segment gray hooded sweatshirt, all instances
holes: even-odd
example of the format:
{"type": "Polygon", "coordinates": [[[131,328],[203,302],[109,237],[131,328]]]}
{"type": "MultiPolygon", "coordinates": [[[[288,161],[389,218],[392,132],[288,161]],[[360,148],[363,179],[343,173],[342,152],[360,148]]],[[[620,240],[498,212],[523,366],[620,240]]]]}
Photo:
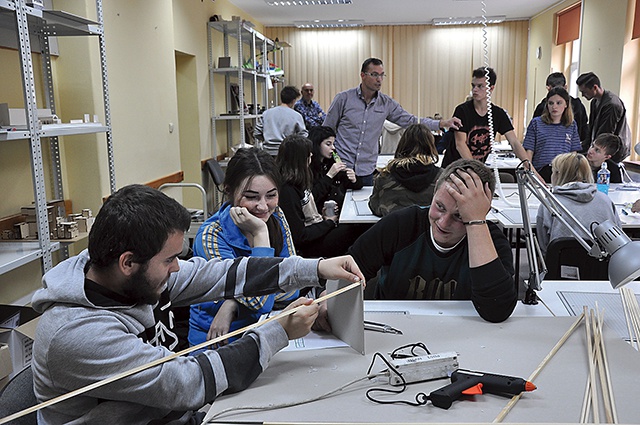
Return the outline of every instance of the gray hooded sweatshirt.
{"type": "MultiPolygon", "coordinates": [[[[85,250],[80,255],[67,259],[45,274],[42,288],[35,293],[32,302],[33,308],[41,314],[33,348],[33,368],[36,397],[42,402],[173,354],[161,344],[173,336],[171,330],[156,317],[161,310],[168,312],[170,306],[184,306],[205,301],[236,296],[253,296],[320,285],[317,275],[318,260],[307,260],[299,257],[281,258],[261,258],[257,257],[208,261],[198,258],[180,262],[180,270],[170,276],[160,303],[156,305],[96,305],[87,298],[85,291],[85,270],[89,258],[85,250]]],[[[288,344],[286,331],[275,321],[248,332],[238,340],[217,350],[207,350],[195,356],[179,357],[38,411],[39,424],[146,424],[153,420],[157,423],[189,423],[193,416],[191,411],[199,409],[223,393],[230,393],[244,389],[266,368],[273,355],[288,344]]]]}
{"type": "MultiPolygon", "coordinates": [[[[606,194],[598,191],[595,184],[576,182],[571,182],[564,185],[554,187],[552,191],[562,205],[566,207],[569,212],[589,231],[593,222],[602,223],[608,219],[620,227],[621,223],[614,204],[606,194]]],[[[573,237],[570,231],[545,208],[541,205],[538,211],[536,225],[536,232],[542,252],[546,255],[547,247],[552,240],[563,237],[573,237]]],[[[586,238],[590,235],[582,235],[586,238]]]]}

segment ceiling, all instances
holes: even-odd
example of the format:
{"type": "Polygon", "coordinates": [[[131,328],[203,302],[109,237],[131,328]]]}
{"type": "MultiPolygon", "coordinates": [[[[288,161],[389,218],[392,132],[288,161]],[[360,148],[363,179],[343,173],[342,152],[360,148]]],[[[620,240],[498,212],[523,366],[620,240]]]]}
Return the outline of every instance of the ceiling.
{"type": "MultiPolygon", "coordinates": [[[[228,0],[233,4],[243,10],[265,26],[293,26],[293,21],[328,20],[346,19],[351,20],[364,20],[364,25],[395,24],[420,24],[431,23],[432,18],[465,17],[476,17],[482,15],[482,0],[353,0],[353,4],[345,5],[325,5],[303,6],[270,6],[263,0],[228,0]]],[[[563,2],[563,0],[484,0],[486,7],[486,15],[505,15],[508,20],[517,20],[528,19],[553,6],[563,2]]]]}

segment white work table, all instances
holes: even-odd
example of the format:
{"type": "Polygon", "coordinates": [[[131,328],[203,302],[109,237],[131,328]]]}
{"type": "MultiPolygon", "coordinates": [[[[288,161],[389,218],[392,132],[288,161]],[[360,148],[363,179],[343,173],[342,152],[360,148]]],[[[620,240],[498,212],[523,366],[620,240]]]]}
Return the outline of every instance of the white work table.
{"type": "MultiPolygon", "coordinates": [[[[478,317],[470,302],[365,301],[365,319],[387,323],[403,331],[403,335],[365,331],[365,356],[349,348],[344,348],[278,353],[269,367],[249,388],[238,394],[221,397],[210,407],[215,413],[231,407],[260,405],[269,406],[311,398],[335,389],[366,374],[374,353],[387,353],[405,344],[422,342],[434,353],[456,351],[461,368],[528,378],[575,321],[575,317],[551,317],[545,306],[519,306],[514,315],[503,323],[488,323],[478,317]]],[[[392,388],[384,376],[371,381],[362,381],[322,400],[281,409],[229,413],[216,419],[220,423],[330,423],[491,423],[510,400],[490,393],[456,401],[450,409],[444,410],[431,405],[411,406],[396,404],[377,404],[367,399],[365,392],[372,387],[392,388]]],[[[579,423],[588,368],[588,358],[583,325],[580,325],[533,381],[539,389],[524,395],[505,418],[506,423],[579,423]]],[[[604,336],[617,408],[619,423],[636,423],[640,415],[640,406],[637,402],[637,378],[640,374],[640,354],[605,326],[604,336]]],[[[447,384],[447,379],[411,384],[403,394],[385,396],[394,399],[413,400],[418,392],[428,393],[447,384]]],[[[540,296],[553,297],[558,289],[572,285],[577,286],[584,282],[547,282],[540,296]]],[[[590,282],[584,286],[606,293],[612,292],[608,282],[590,282]]],[[[374,372],[386,369],[378,360],[374,365],[374,372]]]]}
{"type": "Polygon", "coordinates": [[[365,186],[361,189],[357,190],[347,189],[339,218],[339,223],[374,223],[380,220],[380,218],[372,213],[368,206],[368,200],[372,193],[373,186],[365,186]]]}
{"type": "MultiPolygon", "coordinates": [[[[498,196],[493,198],[492,205],[493,215],[504,228],[523,228],[522,215],[518,192],[518,185],[515,183],[504,183],[501,185],[504,198],[501,197],[499,189],[495,189],[498,196]]],[[[622,224],[622,228],[640,228],[640,214],[631,212],[629,205],[640,198],[640,189],[622,184],[611,184],[608,195],[615,205],[622,224]]],[[[535,223],[540,201],[534,196],[529,194],[527,201],[532,226],[535,227],[535,223]]]]}

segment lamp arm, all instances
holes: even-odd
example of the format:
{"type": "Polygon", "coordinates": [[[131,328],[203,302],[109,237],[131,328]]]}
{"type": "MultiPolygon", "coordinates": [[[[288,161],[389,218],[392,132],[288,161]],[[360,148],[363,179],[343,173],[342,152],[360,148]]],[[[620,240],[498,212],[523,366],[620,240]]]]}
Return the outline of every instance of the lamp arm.
{"type": "Polygon", "coordinates": [[[529,277],[527,284],[528,289],[524,301],[527,304],[536,304],[537,300],[532,290],[540,290],[542,281],[547,272],[546,264],[537,240],[533,233],[527,202],[525,178],[517,176],[519,199],[523,222],[523,230],[526,243],[526,250],[529,267],[529,277]]]}
{"type": "MultiPolygon", "coordinates": [[[[590,256],[600,259],[608,258],[608,277],[614,289],[623,285],[640,276],[640,242],[631,240],[620,227],[607,220],[593,228],[593,233],[587,230],[559,201],[546,186],[530,171],[520,166],[516,171],[523,222],[528,237],[527,242],[528,247],[536,246],[536,253],[545,265],[535,240],[531,234],[531,226],[526,198],[525,187],[536,197],[547,210],[565,226],[579,243],[583,246],[590,256]],[[579,231],[583,232],[582,236],[579,231]]],[[[541,277],[538,273],[538,264],[534,254],[528,252],[528,256],[530,268],[534,270],[529,281],[527,293],[523,302],[527,304],[537,304],[537,299],[534,289],[539,289],[541,277]]]]}
{"type": "Polygon", "coordinates": [[[556,219],[560,221],[587,252],[592,256],[596,258],[603,258],[607,256],[606,252],[602,250],[599,244],[590,231],[583,226],[575,217],[557,198],[531,171],[523,169],[517,169],[516,174],[518,179],[519,189],[522,197],[522,188],[526,187],[556,219]]]}

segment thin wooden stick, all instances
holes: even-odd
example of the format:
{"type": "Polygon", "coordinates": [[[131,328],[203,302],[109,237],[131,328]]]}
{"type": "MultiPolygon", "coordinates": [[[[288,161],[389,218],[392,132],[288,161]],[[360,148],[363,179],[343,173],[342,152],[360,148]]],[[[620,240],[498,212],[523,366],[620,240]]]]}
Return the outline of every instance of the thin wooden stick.
{"type": "MultiPolygon", "coordinates": [[[[527,381],[534,381],[541,371],[567,340],[583,319],[585,315],[582,313],[562,337],[545,357],[539,365],[529,377],[527,381]]],[[[523,393],[513,396],[509,402],[502,410],[494,420],[493,423],[500,423],[514,406],[521,397],[523,393]]]]}
{"type": "Polygon", "coordinates": [[[596,302],[596,310],[592,312],[592,330],[594,345],[595,366],[597,366],[597,371],[599,378],[603,404],[605,412],[606,423],[612,423],[613,419],[611,409],[609,393],[606,380],[606,374],[603,361],[602,352],[602,347],[603,343],[602,339],[602,335],[598,326],[598,322],[602,315],[600,311],[598,311],[598,306],[596,302]]]}
{"type": "MultiPolygon", "coordinates": [[[[293,314],[306,306],[305,304],[297,307],[286,310],[275,316],[270,317],[263,321],[255,323],[215,338],[173,354],[137,367],[89,385],[54,398],[31,407],[1,419],[0,424],[4,424],[28,414],[55,404],[129,376],[179,357],[209,346],[221,341],[279,319],[293,314]]],[[[355,282],[345,287],[332,292],[314,300],[311,304],[317,304],[331,298],[357,287],[361,287],[361,282],[355,282]]]]}
{"type": "MultiPolygon", "coordinates": [[[[580,418],[580,423],[587,423],[589,416],[589,411],[591,408],[591,403],[592,399],[591,394],[593,383],[589,374],[586,381],[585,390],[583,397],[583,403],[580,418]]],[[[590,347],[589,340],[589,336],[587,331],[587,343],[590,347]]],[[[584,313],[585,315],[587,307],[583,306],[584,313]]],[[[585,330],[587,327],[585,325],[585,330]]]]}
{"type": "Polygon", "coordinates": [[[632,347],[634,346],[634,333],[632,327],[632,323],[629,308],[627,301],[626,295],[627,295],[626,289],[629,288],[619,288],[619,292],[621,297],[621,300],[623,305],[623,309],[625,317],[625,321],[627,326],[627,330],[629,335],[630,341],[629,341],[632,347]]]}
{"type": "Polygon", "coordinates": [[[631,289],[625,287],[627,298],[627,303],[630,307],[632,321],[633,325],[634,333],[634,337],[636,350],[640,350],[640,308],[638,305],[637,299],[635,295],[631,289]]]}
{"type": "Polygon", "coordinates": [[[617,412],[611,379],[606,352],[606,346],[603,337],[603,325],[604,309],[598,317],[598,331],[601,343],[600,347],[601,351],[601,360],[604,370],[604,374],[606,382],[602,387],[606,387],[607,398],[604,399],[606,404],[608,399],[609,412],[611,417],[610,420],[611,423],[618,423],[617,412]]]}
{"type": "MultiPolygon", "coordinates": [[[[594,423],[599,423],[599,408],[597,394],[597,385],[595,369],[596,363],[594,355],[594,346],[591,323],[593,318],[593,309],[585,320],[585,325],[589,364],[589,377],[591,390],[589,396],[590,397],[594,423]]],[[[585,305],[584,308],[584,312],[587,316],[588,309],[585,305]]]]}
{"type": "Polygon", "coordinates": [[[623,305],[625,312],[625,317],[627,321],[627,326],[629,331],[630,343],[636,350],[640,350],[640,308],[638,305],[637,298],[631,289],[627,288],[621,288],[620,293],[623,301],[623,305]]]}
{"type": "Polygon", "coordinates": [[[585,392],[583,398],[583,403],[580,418],[580,423],[585,423],[587,422],[588,414],[591,404],[590,402],[591,400],[589,396],[591,383],[589,378],[588,377],[586,383],[585,388],[585,392]]]}

